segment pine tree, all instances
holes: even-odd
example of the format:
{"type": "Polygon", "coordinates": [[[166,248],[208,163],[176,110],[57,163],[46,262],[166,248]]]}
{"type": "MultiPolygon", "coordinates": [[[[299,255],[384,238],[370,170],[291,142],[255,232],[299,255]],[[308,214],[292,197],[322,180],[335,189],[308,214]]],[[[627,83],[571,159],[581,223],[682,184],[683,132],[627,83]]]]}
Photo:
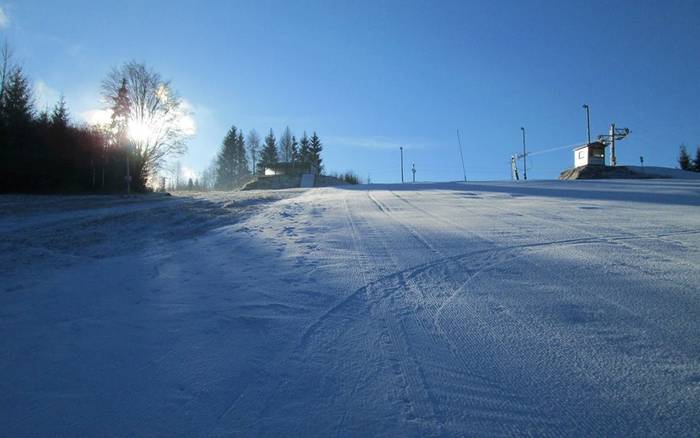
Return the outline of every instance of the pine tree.
{"type": "Polygon", "coordinates": [[[310,162],[310,157],[309,140],[307,136],[306,132],[304,132],[300,140],[299,155],[299,162],[306,163],[310,162]]]}
{"type": "Polygon", "coordinates": [[[277,153],[276,142],[274,134],[272,129],[270,129],[269,135],[265,137],[265,143],[262,151],[261,152],[260,160],[258,164],[258,173],[263,174],[267,166],[278,163],[279,161],[277,153]]]}
{"type": "Polygon", "coordinates": [[[108,180],[115,184],[126,176],[127,166],[132,186],[137,190],[145,190],[147,175],[144,174],[144,168],[142,160],[137,155],[133,148],[129,148],[129,139],[128,134],[130,115],[130,105],[126,80],[122,79],[121,85],[116,94],[112,97],[111,118],[109,129],[109,150],[103,150],[101,178],[101,186],[105,191],[108,180]]]}
{"type": "Polygon", "coordinates": [[[237,180],[237,174],[238,168],[237,157],[238,139],[237,128],[233,125],[227,133],[223,141],[220,152],[217,157],[217,162],[216,166],[217,170],[216,181],[215,186],[221,190],[231,190],[236,186],[237,180]]]}
{"type": "Polygon", "coordinates": [[[681,169],[686,170],[692,170],[692,167],[690,157],[687,152],[686,146],[683,143],[680,147],[680,151],[678,161],[679,164],[681,169]]]}
{"type": "Polygon", "coordinates": [[[314,132],[309,142],[309,162],[313,164],[316,168],[318,174],[322,174],[323,168],[321,154],[323,148],[319,138],[315,132],[314,132]]]}
{"type": "Polygon", "coordinates": [[[297,141],[295,136],[292,136],[291,155],[291,161],[294,163],[300,161],[299,158],[299,144],[297,141]]]}
{"type": "Polygon", "coordinates": [[[34,158],[38,156],[46,156],[43,152],[35,153],[36,146],[40,146],[34,141],[35,132],[32,128],[34,112],[31,96],[32,91],[29,82],[20,67],[16,67],[11,70],[6,83],[1,104],[0,121],[1,132],[0,155],[0,191],[18,191],[31,190],[35,179],[31,173],[36,172],[34,158]]]}
{"type": "Polygon", "coordinates": [[[246,152],[245,142],[242,129],[241,131],[240,129],[236,141],[235,155],[236,163],[236,180],[238,186],[247,179],[249,175],[249,167],[246,152]]]}
{"type": "Polygon", "coordinates": [[[20,67],[15,67],[10,74],[2,103],[5,126],[16,134],[26,134],[26,132],[19,132],[27,129],[33,120],[34,112],[31,87],[27,78],[20,67]]]}
{"type": "Polygon", "coordinates": [[[693,161],[693,170],[696,172],[700,172],[700,146],[696,148],[696,153],[695,158],[693,161]]]}
{"type": "Polygon", "coordinates": [[[49,126],[51,123],[51,118],[47,109],[40,111],[36,118],[36,121],[40,126],[45,127],[49,126]]]}
{"type": "Polygon", "coordinates": [[[128,140],[128,127],[130,115],[130,106],[126,81],[127,80],[123,79],[117,95],[112,98],[113,102],[111,109],[112,110],[110,128],[111,139],[112,146],[121,148],[126,147],[128,140]]]}
{"type": "Polygon", "coordinates": [[[65,98],[62,94],[60,98],[55,106],[51,114],[50,121],[51,125],[56,128],[63,129],[67,128],[69,121],[69,115],[65,99],[65,98]]]}

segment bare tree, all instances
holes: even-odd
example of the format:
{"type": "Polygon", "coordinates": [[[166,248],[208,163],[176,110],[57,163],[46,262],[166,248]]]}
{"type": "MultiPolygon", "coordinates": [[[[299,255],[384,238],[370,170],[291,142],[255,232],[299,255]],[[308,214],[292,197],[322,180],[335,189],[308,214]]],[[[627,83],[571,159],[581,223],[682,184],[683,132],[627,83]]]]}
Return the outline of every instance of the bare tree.
{"type": "Polygon", "coordinates": [[[2,48],[0,51],[0,103],[3,100],[9,76],[12,69],[12,54],[7,41],[4,41],[2,48]]]}
{"type": "Polygon", "coordinates": [[[279,139],[279,146],[281,159],[285,162],[289,162],[292,158],[292,154],[293,136],[289,127],[287,126],[283,132],[279,139]]]}
{"type": "Polygon", "coordinates": [[[214,158],[209,165],[203,172],[200,180],[200,184],[203,190],[208,191],[214,189],[216,183],[216,179],[218,171],[216,158],[214,158]]]}
{"type": "Polygon", "coordinates": [[[180,180],[180,179],[182,175],[182,166],[180,161],[179,160],[174,163],[173,170],[175,189],[176,190],[180,190],[181,185],[180,180]]]}
{"type": "Polygon", "coordinates": [[[112,70],[102,83],[102,92],[105,102],[113,102],[123,84],[126,83],[129,105],[129,118],[128,122],[129,142],[133,154],[140,159],[145,177],[151,176],[164,165],[166,159],[182,155],[186,150],[186,140],[192,133],[192,127],[188,126],[189,112],[178,95],[172,88],[169,81],[165,81],[159,74],[141,63],[130,62],[112,70]]]}
{"type": "Polygon", "coordinates": [[[250,162],[252,166],[252,174],[257,174],[256,164],[257,158],[257,154],[260,149],[261,140],[257,132],[253,128],[248,134],[246,141],[250,156],[251,160],[250,162]]]}

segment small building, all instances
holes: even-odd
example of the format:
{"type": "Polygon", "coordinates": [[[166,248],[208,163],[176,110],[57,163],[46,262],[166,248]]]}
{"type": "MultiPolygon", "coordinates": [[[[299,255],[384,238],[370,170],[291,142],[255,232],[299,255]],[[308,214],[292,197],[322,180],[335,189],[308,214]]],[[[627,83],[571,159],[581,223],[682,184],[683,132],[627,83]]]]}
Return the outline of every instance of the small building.
{"type": "Polygon", "coordinates": [[[605,145],[601,142],[595,142],[575,148],[574,151],[574,168],[585,166],[605,166],[605,145]]]}
{"type": "Polygon", "coordinates": [[[316,166],[311,163],[297,162],[282,162],[268,165],[264,169],[264,176],[288,176],[299,177],[305,174],[318,174],[316,166]]]}

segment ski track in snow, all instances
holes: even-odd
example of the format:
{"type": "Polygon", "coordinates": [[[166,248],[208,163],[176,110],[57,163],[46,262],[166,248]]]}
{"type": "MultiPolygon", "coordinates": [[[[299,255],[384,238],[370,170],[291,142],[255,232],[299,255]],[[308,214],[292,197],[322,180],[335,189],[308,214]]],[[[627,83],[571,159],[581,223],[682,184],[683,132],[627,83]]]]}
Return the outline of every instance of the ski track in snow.
{"type": "Polygon", "coordinates": [[[161,197],[0,197],[0,336],[0,430],[8,436],[531,436],[700,435],[700,181],[646,181],[408,184],[262,192],[218,193],[161,197]]]}

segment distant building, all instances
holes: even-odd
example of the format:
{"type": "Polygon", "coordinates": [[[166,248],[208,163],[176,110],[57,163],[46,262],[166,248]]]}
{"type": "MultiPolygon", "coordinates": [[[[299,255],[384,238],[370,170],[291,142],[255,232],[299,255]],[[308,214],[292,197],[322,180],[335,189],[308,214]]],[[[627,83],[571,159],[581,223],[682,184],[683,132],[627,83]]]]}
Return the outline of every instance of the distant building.
{"type": "Polygon", "coordinates": [[[606,145],[601,142],[592,142],[594,143],[587,144],[574,149],[574,167],[591,166],[605,166],[605,151],[606,145]]]}
{"type": "Polygon", "coordinates": [[[298,177],[307,174],[318,174],[318,169],[312,163],[294,162],[281,162],[279,163],[271,164],[265,167],[264,172],[264,176],[291,176],[298,177]]]}
{"type": "Polygon", "coordinates": [[[244,186],[243,190],[283,189],[300,187],[304,188],[339,185],[343,183],[341,180],[328,176],[319,175],[317,166],[311,163],[293,162],[282,162],[263,166],[263,175],[258,175],[255,179],[244,186]]]}

